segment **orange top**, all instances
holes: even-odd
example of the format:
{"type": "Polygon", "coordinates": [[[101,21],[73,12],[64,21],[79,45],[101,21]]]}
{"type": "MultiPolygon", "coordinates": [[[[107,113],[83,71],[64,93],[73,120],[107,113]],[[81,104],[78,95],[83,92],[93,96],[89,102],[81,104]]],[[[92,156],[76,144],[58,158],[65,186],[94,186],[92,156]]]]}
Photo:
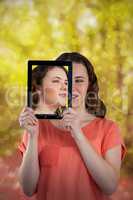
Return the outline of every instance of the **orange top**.
{"type": "MultiPolygon", "coordinates": [[[[58,128],[49,121],[51,120],[39,120],[39,126],[38,149],[39,159],[40,173],[39,180],[36,189],[36,194],[37,200],[89,200],[106,200],[110,199],[108,196],[104,195],[91,176],[85,165],[78,148],[74,140],[69,131],[62,130],[58,128]]],[[[112,148],[117,145],[121,144],[122,148],[122,158],[124,157],[126,150],[125,146],[122,139],[120,135],[120,130],[117,124],[111,120],[104,118],[96,118],[90,122],[82,128],[83,133],[86,137],[91,143],[99,155],[103,156],[107,150],[112,148]]],[[[24,151],[25,151],[28,140],[28,135],[26,130],[23,135],[22,141],[17,148],[22,152],[22,156],[24,151]]]]}

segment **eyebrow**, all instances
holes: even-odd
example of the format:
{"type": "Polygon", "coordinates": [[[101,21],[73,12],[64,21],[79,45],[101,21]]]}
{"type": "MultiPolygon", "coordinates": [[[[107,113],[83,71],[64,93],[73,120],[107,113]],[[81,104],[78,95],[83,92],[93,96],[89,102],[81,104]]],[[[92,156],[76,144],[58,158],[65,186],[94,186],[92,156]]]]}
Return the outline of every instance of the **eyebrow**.
{"type": "Polygon", "coordinates": [[[86,78],[83,76],[77,76],[74,78],[86,78]]]}
{"type": "MultiPolygon", "coordinates": [[[[56,78],[61,80],[62,78],[58,76],[54,76],[56,77],[52,77],[55,78],[56,78]]],[[[69,81],[67,79],[64,81],[69,81]]]]}

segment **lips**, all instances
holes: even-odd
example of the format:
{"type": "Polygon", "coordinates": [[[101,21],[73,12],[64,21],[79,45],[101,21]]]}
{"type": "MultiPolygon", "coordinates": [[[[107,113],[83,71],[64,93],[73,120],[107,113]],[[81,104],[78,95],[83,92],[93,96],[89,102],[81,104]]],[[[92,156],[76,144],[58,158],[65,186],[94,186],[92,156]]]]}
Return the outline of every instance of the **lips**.
{"type": "Polygon", "coordinates": [[[76,99],[79,95],[77,94],[72,94],[72,99],[76,99]]]}
{"type": "MultiPolygon", "coordinates": [[[[72,94],[72,99],[75,99],[80,96],[77,94],[72,94]]],[[[66,93],[61,93],[63,94],[59,94],[59,96],[64,97],[66,97],[66,93]]]]}
{"type": "Polygon", "coordinates": [[[66,97],[66,93],[61,93],[63,94],[59,94],[59,96],[64,97],[66,97]]]}

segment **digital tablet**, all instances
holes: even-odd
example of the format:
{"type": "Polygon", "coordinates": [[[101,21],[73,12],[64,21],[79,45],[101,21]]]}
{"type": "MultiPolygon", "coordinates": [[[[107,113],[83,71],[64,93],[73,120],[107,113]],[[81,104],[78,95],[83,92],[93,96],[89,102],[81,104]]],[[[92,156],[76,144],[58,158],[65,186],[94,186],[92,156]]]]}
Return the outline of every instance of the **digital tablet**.
{"type": "Polygon", "coordinates": [[[63,115],[63,111],[69,107],[72,107],[72,62],[66,61],[35,60],[29,60],[28,63],[28,78],[27,85],[28,83],[27,98],[27,106],[32,108],[34,111],[35,116],[39,119],[62,119],[63,115]]]}

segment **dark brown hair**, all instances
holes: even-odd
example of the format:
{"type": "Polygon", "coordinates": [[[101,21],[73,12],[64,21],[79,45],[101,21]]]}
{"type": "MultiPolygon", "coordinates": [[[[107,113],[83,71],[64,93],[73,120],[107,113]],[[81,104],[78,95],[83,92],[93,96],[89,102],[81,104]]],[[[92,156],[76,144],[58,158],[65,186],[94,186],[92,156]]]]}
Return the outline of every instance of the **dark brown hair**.
{"type": "Polygon", "coordinates": [[[98,117],[104,118],[106,114],[106,108],[104,102],[99,98],[98,94],[99,90],[98,81],[96,75],[94,71],[94,68],[90,61],[84,56],[77,52],[70,52],[68,53],[64,53],[59,56],[56,60],[59,61],[69,61],[83,64],[86,67],[88,75],[89,80],[89,84],[85,100],[85,105],[87,112],[93,114],[98,117]]]}

